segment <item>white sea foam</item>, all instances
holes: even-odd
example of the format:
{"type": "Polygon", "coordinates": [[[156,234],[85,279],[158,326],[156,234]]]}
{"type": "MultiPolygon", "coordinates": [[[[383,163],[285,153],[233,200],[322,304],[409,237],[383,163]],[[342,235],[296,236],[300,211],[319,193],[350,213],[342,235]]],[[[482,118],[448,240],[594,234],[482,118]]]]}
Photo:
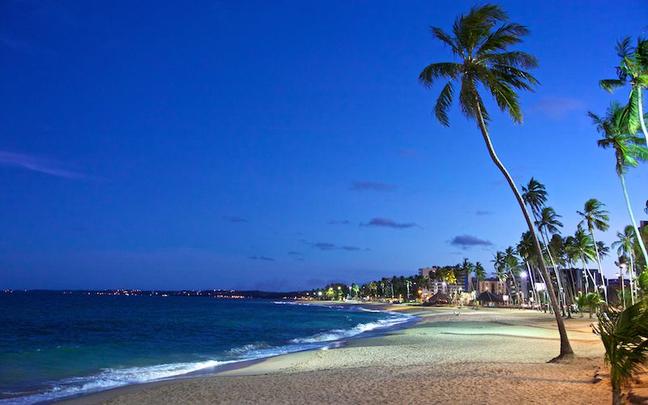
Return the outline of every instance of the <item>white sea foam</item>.
{"type": "Polygon", "coordinates": [[[296,344],[307,343],[330,342],[352,337],[368,332],[373,331],[390,328],[403,323],[410,321],[413,317],[409,315],[401,314],[369,323],[361,323],[350,329],[336,329],[320,333],[309,337],[292,339],[291,342],[296,344]]]}
{"type": "Polygon", "coordinates": [[[208,361],[166,364],[147,367],[136,367],[121,369],[105,369],[95,376],[70,378],[59,382],[48,391],[40,394],[15,398],[0,400],[0,404],[30,404],[43,401],[49,401],[80,394],[95,392],[127,385],[160,380],[214,367],[233,362],[227,361],[206,360],[208,361]]]}
{"type": "MultiPolygon", "coordinates": [[[[391,317],[367,323],[361,323],[350,329],[335,329],[308,337],[291,339],[287,345],[279,346],[271,346],[261,342],[234,348],[228,352],[237,359],[226,361],[209,360],[193,362],[165,364],[146,367],[134,367],[122,369],[104,369],[98,374],[92,376],[71,378],[58,382],[48,391],[37,394],[8,399],[0,400],[1,405],[17,405],[32,404],[38,402],[57,400],[71,396],[95,392],[128,385],[161,380],[176,377],[190,373],[232,363],[270,357],[300,351],[318,349],[324,350],[340,346],[342,340],[356,336],[367,332],[390,328],[409,321],[415,318],[410,315],[370,309],[360,307],[334,306],[323,306],[334,309],[360,310],[370,312],[382,312],[391,317]]],[[[302,303],[286,302],[275,302],[276,304],[311,305],[302,303]]]]}

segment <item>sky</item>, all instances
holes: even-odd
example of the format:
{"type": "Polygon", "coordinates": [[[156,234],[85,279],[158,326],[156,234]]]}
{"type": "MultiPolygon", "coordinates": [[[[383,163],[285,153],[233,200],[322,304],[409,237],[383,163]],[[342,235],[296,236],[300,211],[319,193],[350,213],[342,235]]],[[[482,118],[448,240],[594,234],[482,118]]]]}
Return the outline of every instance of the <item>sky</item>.
{"type": "MultiPolygon", "coordinates": [[[[319,287],[331,281],[362,282],[386,276],[415,274],[419,267],[459,263],[464,257],[484,263],[489,271],[494,253],[516,243],[526,227],[513,196],[490,160],[477,127],[452,106],[449,129],[439,124],[431,113],[440,85],[427,90],[416,81],[419,73],[428,63],[451,60],[450,51],[430,35],[430,25],[449,29],[455,17],[475,4],[468,1],[192,1],[57,1],[7,0],[0,2],[0,182],[0,288],[27,289],[139,288],[148,289],[219,288],[285,290],[319,287]]],[[[519,48],[536,55],[541,65],[533,72],[541,83],[536,92],[521,94],[524,123],[518,126],[492,107],[491,135],[498,153],[520,186],[534,176],[548,187],[550,205],[563,216],[564,234],[574,233],[584,201],[595,196],[608,206],[612,227],[599,238],[608,244],[629,220],[610,151],[596,148],[597,135],[585,112],[603,113],[611,100],[625,101],[627,88],[610,95],[598,87],[598,79],[614,76],[616,41],[628,35],[647,35],[648,6],[644,0],[592,1],[498,1],[514,21],[527,25],[532,32],[519,48]]],[[[648,165],[643,165],[626,176],[636,217],[644,219],[648,165]]],[[[613,258],[605,260],[606,274],[614,274],[613,258]]]]}

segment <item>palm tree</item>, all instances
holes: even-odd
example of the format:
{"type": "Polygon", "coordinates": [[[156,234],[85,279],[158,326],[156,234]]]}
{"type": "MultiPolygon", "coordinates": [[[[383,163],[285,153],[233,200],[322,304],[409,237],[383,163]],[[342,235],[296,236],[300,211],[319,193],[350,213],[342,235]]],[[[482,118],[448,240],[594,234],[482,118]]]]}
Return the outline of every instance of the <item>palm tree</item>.
{"type": "Polygon", "coordinates": [[[522,197],[526,204],[528,204],[530,207],[535,220],[537,221],[541,209],[545,204],[547,200],[547,193],[544,185],[532,177],[526,186],[522,186],[522,197]]]}
{"type": "MultiPolygon", "coordinates": [[[[506,270],[505,257],[505,252],[497,251],[492,261],[495,270],[495,274],[497,278],[498,278],[500,282],[505,283],[508,278],[508,274],[506,270]]],[[[506,283],[507,289],[508,292],[508,283],[506,283]]]]}
{"type": "Polygon", "coordinates": [[[521,292],[517,281],[520,271],[519,265],[519,261],[513,248],[509,246],[509,247],[505,249],[504,256],[504,264],[505,268],[509,273],[515,288],[516,296],[516,303],[519,304],[521,292]]]}
{"type": "MultiPolygon", "coordinates": [[[[450,34],[435,26],[431,30],[433,35],[449,47],[459,62],[449,62],[433,63],[425,67],[419,75],[420,81],[426,86],[431,87],[437,79],[448,79],[435,104],[435,116],[445,126],[450,125],[447,112],[451,104],[455,90],[455,83],[459,83],[459,104],[463,113],[469,118],[475,120],[479,128],[491,159],[505,178],[516,199],[533,238],[538,255],[541,256],[541,249],[533,225],[521,196],[510,174],[496,154],[487,128],[490,117],[479,91],[480,84],[492,94],[500,110],[507,112],[516,123],[521,123],[522,115],[516,90],[531,90],[538,82],[531,74],[524,70],[538,66],[535,57],[525,52],[508,50],[510,47],[521,42],[523,37],[528,33],[528,29],[520,24],[509,22],[506,14],[498,5],[484,5],[471,8],[468,14],[462,15],[455,20],[450,34]]],[[[561,339],[560,358],[573,355],[552,284],[548,283],[549,294],[561,339]]],[[[540,259],[540,269],[549,279],[544,260],[540,259]]]]}
{"type": "MultiPolygon", "coordinates": [[[[590,236],[579,225],[573,237],[569,238],[569,243],[572,249],[576,251],[583,264],[583,273],[588,275],[592,281],[594,286],[594,290],[598,295],[598,283],[587,267],[589,260],[595,257],[594,243],[590,236]]],[[[587,293],[587,286],[586,291],[587,293]]]]}
{"type": "Polygon", "coordinates": [[[615,152],[615,165],[617,174],[620,180],[623,191],[628,212],[637,237],[645,262],[648,263],[648,255],[636,222],[632,209],[625,181],[625,173],[629,167],[634,167],[638,166],[639,161],[644,161],[648,159],[648,149],[642,144],[643,140],[629,131],[629,127],[625,116],[625,109],[621,107],[618,103],[612,103],[607,111],[606,116],[602,118],[591,112],[588,113],[590,117],[596,126],[598,131],[603,134],[603,138],[597,141],[598,146],[604,149],[613,148],[615,152]]]}
{"type": "Polygon", "coordinates": [[[555,273],[560,294],[559,295],[559,301],[563,315],[565,314],[564,302],[565,298],[564,289],[562,284],[560,272],[548,247],[549,238],[549,234],[559,234],[559,229],[564,225],[558,220],[561,216],[557,214],[553,208],[549,207],[543,207],[540,211],[537,219],[535,223],[545,244],[547,253],[555,273]]]}
{"type": "Polygon", "coordinates": [[[641,371],[648,358],[648,310],[646,301],[643,300],[621,311],[608,307],[598,318],[598,325],[594,327],[594,331],[600,336],[605,349],[605,362],[610,369],[613,405],[622,404],[622,394],[621,389],[629,383],[633,375],[641,371]]]}
{"type": "Polygon", "coordinates": [[[648,144],[648,131],[646,127],[642,103],[642,88],[648,87],[648,40],[640,38],[637,41],[637,46],[633,48],[630,44],[630,38],[626,37],[616,45],[617,55],[621,58],[620,65],[616,67],[617,75],[617,79],[606,79],[599,82],[601,87],[610,92],[617,88],[629,83],[631,88],[627,109],[628,113],[628,123],[632,133],[636,133],[640,126],[645,138],[646,143],[648,144]]]}
{"type": "Polygon", "coordinates": [[[467,287],[470,287],[471,280],[470,279],[471,274],[473,270],[474,266],[468,259],[469,258],[464,258],[462,263],[459,266],[460,272],[462,276],[462,277],[466,277],[468,281],[468,283],[467,287]]]}
{"type": "Polygon", "coordinates": [[[483,266],[480,262],[476,262],[473,269],[474,269],[475,277],[477,281],[477,285],[475,289],[478,294],[479,286],[479,282],[485,280],[486,276],[486,272],[483,266]]]}
{"type": "Polygon", "coordinates": [[[634,248],[635,236],[633,227],[629,225],[624,228],[624,233],[617,232],[617,241],[612,243],[612,248],[616,248],[617,254],[621,257],[626,257],[630,260],[630,265],[628,269],[629,277],[631,285],[631,293],[632,301],[633,305],[636,294],[635,285],[635,279],[636,277],[634,267],[634,248]]]}
{"type": "Polygon", "coordinates": [[[535,280],[532,263],[534,263],[536,259],[534,256],[535,252],[531,238],[529,232],[524,232],[522,235],[520,240],[517,245],[516,249],[518,254],[524,262],[527,268],[533,287],[532,291],[535,295],[534,299],[537,304],[541,302],[538,289],[535,280]]]}
{"type": "MultiPolygon", "coordinates": [[[[597,242],[595,237],[594,228],[603,232],[607,231],[609,227],[608,221],[609,221],[608,211],[604,209],[605,204],[594,198],[591,198],[585,202],[584,209],[583,211],[577,211],[578,215],[583,218],[580,223],[586,226],[594,242],[594,246],[596,255],[596,260],[602,284],[604,284],[602,266],[597,242]]],[[[606,303],[608,302],[607,293],[607,287],[604,291],[604,295],[606,303]]]]}

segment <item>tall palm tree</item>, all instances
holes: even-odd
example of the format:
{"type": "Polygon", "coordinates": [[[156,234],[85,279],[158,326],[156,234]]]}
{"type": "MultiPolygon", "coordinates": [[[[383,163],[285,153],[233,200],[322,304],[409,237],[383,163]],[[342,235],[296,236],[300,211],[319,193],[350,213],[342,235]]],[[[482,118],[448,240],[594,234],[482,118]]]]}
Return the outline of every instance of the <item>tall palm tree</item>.
{"type": "MultiPolygon", "coordinates": [[[[453,25],[451,34],[436,26],[431,29],[433,35],[449,47],[454,55],[460,61],[433,63],[425,67],[419,75],[420,81],[426,86],[431,87],[437,79],[448,79],[437,100],[434,108],[436,117],[443,125],[448,126],[449,121],[447,113],[455,93],[455,83],[459,84],[459,104],[463,113],[469,118],[475,120],[479,128],[491,159],[505,178],[517,201],[532,236],[539,256],[541,256],[541,248],[525,205],[512,177],[495,152],[488,130],[490,118],[480,93],[482,88],[490,92],[501,111],[507,112],[516,123],[521,123],[522,115],[516,90],[531,90],[539,82],[526,69],[537,67],[536,57],[522,51],[508,50],[512,46],[522,42],[522,37],[528,34],[528,29],[522,25],[508,21],[508,16],[498,5],[486,5],[473,7],[468,13],[457,18],[453,25]]],[[[564,324],[559,312],[558,302],[552,285],[548,283],[549,294],[561,339],[560,358],[573,355],[564,324]]],[[[548,280],[548,275],[544,260],[540,259],[540,268],[548,280]]]]}
{"type": "Polygon", "coordinates": [[[475,289],[478,293],[479,287],[479,282],[485,280],[486,276],[486,272],[483,266],[480,262],[476,262],[473,269],[474,269],[475,277],[477,281],[477,285],[475,289]]]}
{"type": "Polygon", "coordinates": [[[499,281],[505,284],[508,293],[508,283],[505,282],[508,278],[508,273],[506,267],[505,259],[506,259],[504,252],[497,251],[494,257],[491,261],[495,270],[495,274],[499,281]]]}
{"type": "Polygon", "coordinates": [[[587,267],[588,260],[593,260],[595,256],[594,242],[581,226],[579,226],[574,235],[569,241],[571,248],[576,251],[583,265],[583,271],[585,277],[589,276],[594,286],[594,290],[598,295],[598,283],[587,267]]]}
{"type": "Polygon", "coordinates": [[[462,276],[462,277],[466,277],[467,283],[466,287],[470,289],[471,285],[471,274],[473,271],[474,265],[470,262],[468,258],[464,258],[462,263],[459,266],[460,272],[462,276]]]}
{"type": "MultiPolygon", "coordinates": [[[[566,261],[570,268],[576,268],[576,264],[580,257],[579,251],[575,246],[575,238],[572,236],[568,236],[563,240],[563,244],[564,260],[566,261]]],[[[576,283],[576,277],[574,273],[570,271],[570,275],[571,285],[573,292],[574,298],[578,289],[576,283]]]]}
{"type": "Polygon", "coordinates": [[[616,47],[617,55],[621,60],[619,66],[616,67],[617,75],[617,79],[606,79],[599,82],[601,87],[609,92],[628,83],[632,86],[627,107],[629,124],[632,133],[634,133],[641,127],[646,142],[648,145],[648,131],[646,127],[642,99],[642,89],[648,87],[648,40],[639,38],[636,47],[630,46],[630,38],[627,37],[617,43],[616,47]]]}
{"type": "Polygon", "coordinates": [[[635,255],[634,252],[634,246],[636,238],[633,227],[629,225],[625,227],[623,232],[617,232],[617,241],[612,243],[612,248],[616,248],[617,254],[621,257],[626,257],[630,260],[630,265],[628,269],[629,277],[631,285],[631,291],[632,301],[633,305],[636,294],[635,285],[635,280],[636,276],[634,268],[635,255]]]}
{"type": "Polygon", "coordinates": [[[568,262],[566,259],[565,242],[561,235],[555,232],[551,237],[547,245],[547,250],[555,262],[556,268],[560,270],[556,274],[561,280],[563,292],[563,296],[566,308],[568,318],[571,318],[571,306],[574,302],[575,296],[575,287],[574,289],[567,276],[568,272],[566,266],[568,262]]]}
{"type": "Polygon", "coordinates": [[[522,186],[522,197],[525,203],[529,205],[532,211],[533,216],[536,221],[541,209],[545,204],[547,200],[547,193],[544,185],[532,177],[526,186],[522,186]]]}
{"type": "Polygon", "coordinates": [[[603,137],[597,141],[598,146],[604,149],[611,148],[615,151],[615,166],[617,174],[620,180],[623,191],[627,209],[639,243],[645,262],[648,263],[648,255],[636,222],[632,209],[625,181],[625,174],[628,168],[638,166],[639,161],[643,161],[648,160],[648,148],[643,144],[643,140],[630,132],[626,117],[625,118],[626,110],[617,103],[612,103],[603,118],[591,112],[588,113],[590,117],[603,137]]]}
{"type": "Polygon", "coordinates": [[[564,306],[565,300],[565,294],[561,279],[561,274],[548,247],[549,241],[549,234],[559,234],[559,229],[564,225],[558,220],[561,216],[557,214],[553,208],[549,207],[543,207],[540,211],[535,224],[537,226],[545,245],[548,257],[556,275],[556,279],[559,290],[559,302],[563,315],[565,314],[565,310],[564,306]]]}
{"type": "MultiPolygon", "coordinates": [[[[595,229],[604,232],[608,230],[609,226],[609,219],[608,212],[604,207],[606,205],[593,197],[585,202],[583,211],[577,211],[578,215],[582,217],[580,224],[585,225],[589,231],[591,237],[594,242],[594,246],[596,255],[596,260],[602,284],[604,284],[603,273],[598,246],[594,232],[595,229]]],[[[608,302],[607,292],[607,288],[604,289],[605,294],[604,295],[606,303],[608,302]]]]}
{"type": "Polygon", "coordinates": [[[509,273],[515,289],[516,303],[519,304],[521,296],[520,298],[521,293],[519,285],[517,281],[520,271],[519,265],[519,261],[516,255],[516,251],[510,246],[505,249],[504,256],[504,262],[505,268],[509,273]]]}
{"type": "Polygon", "coordinates": [[[534,298],[535,302],[539,303],[541,302],[539,293],[535,279],[533,268],[535,264],[536,257],[534,257],[535,253],[534,247],[529,232],[524,232],[521,237],[521,238],[516,247],[517,252],[524,262],[530,277],[533,287],[532,291],[535,296],[534,298]]]}

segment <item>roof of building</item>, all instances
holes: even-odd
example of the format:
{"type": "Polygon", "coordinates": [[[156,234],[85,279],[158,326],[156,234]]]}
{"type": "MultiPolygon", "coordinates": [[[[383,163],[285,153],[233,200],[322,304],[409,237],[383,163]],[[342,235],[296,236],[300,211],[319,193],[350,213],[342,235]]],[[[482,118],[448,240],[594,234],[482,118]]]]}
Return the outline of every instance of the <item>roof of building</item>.
{"type": "Polygon", "coordinates": [[[478,301],[487,302],[503,302],[503,298],[499,295],[493,293],[489,291],[485,291],[480,294],[477,298],[478,301]]]}

